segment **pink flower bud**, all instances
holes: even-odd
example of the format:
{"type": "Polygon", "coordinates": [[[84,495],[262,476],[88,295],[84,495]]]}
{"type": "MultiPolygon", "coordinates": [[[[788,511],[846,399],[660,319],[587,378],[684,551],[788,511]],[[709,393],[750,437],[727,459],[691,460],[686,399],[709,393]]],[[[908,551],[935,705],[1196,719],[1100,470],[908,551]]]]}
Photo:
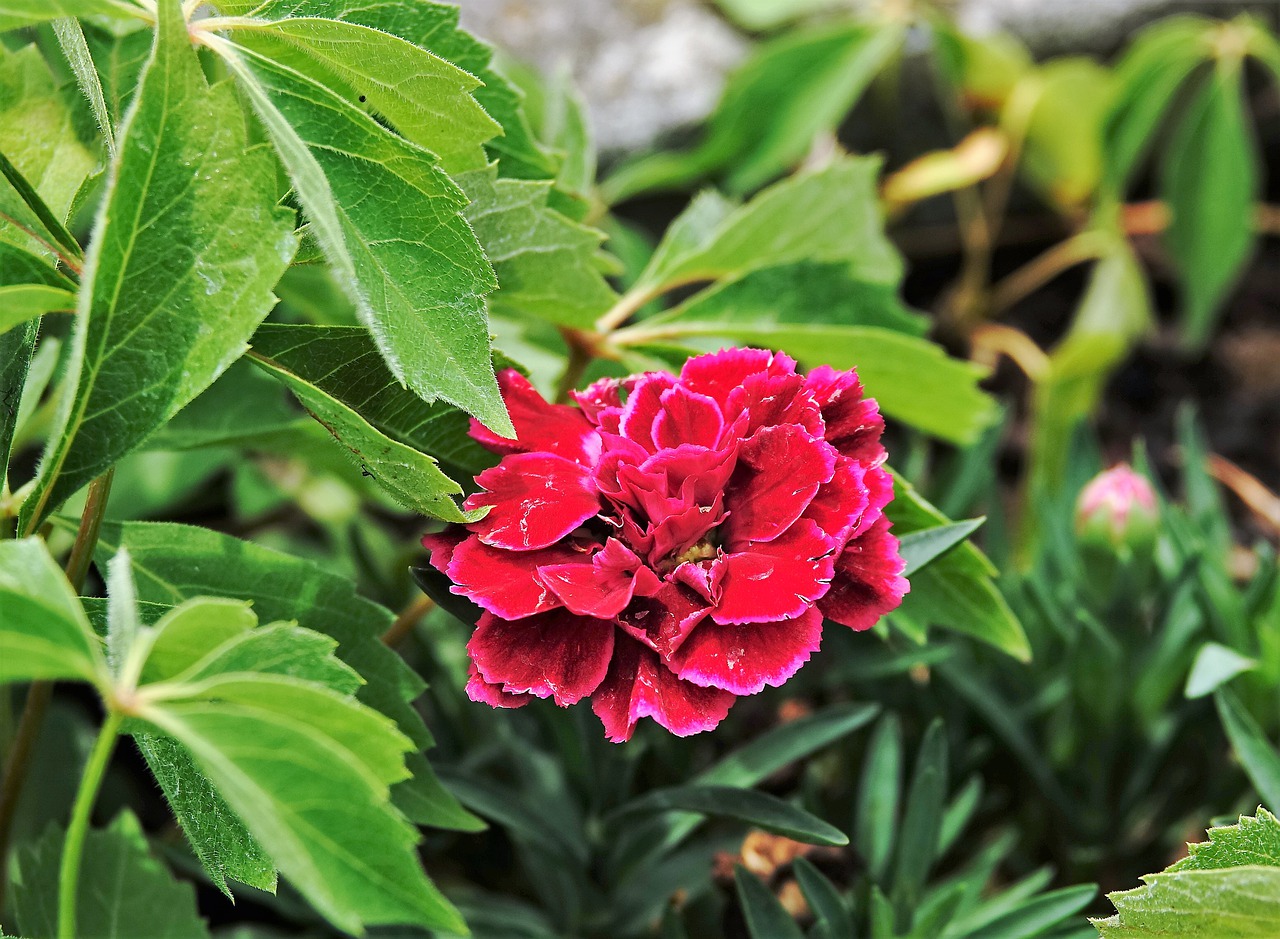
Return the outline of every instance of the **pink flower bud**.
{"type": "Polygon", "coordinates": [[[1154,539],[1159,515],[1158,501],[1152,485],[1146,477],[1136,472],[1126,463],[1121,463],[1099,474],[1084,487],[1077,502],[1076,527],[1083,540],[1109,545],[1114,548],[1125,546],[1132,548],[1148,547],[1154,539]]]}

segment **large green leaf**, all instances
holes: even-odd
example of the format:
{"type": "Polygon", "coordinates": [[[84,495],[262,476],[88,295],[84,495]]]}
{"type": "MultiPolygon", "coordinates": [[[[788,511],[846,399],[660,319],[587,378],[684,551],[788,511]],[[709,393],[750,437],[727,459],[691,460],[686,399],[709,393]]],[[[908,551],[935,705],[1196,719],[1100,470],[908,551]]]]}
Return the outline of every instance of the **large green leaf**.
{"type": "Polygon", "coordinates": [[[497,178],[496,166],[457,177],[472,203],[465,213],[496,271],[500,290],[491,297],[490,308],[494,313],[514,317],[532,315],[558,324],[586,329],[618,299],[601,274],[596,259],[604,235],[561,214],[547,204],[552,185],[549,181],[532,181],[497,178]]]}
{"type": "Polygon", "coordinates": [[[1213,937],[1217,939],[1262,939],[1280,934],[1280,825],[1273,814],[1260,807],[1255,818],[1241,816],[1237,826],[1210,829],[1208,842],[1190,846],[1190,854],[1161,873],[1144,877],[1145,886],[1108,895],[1118,912],[1110,918],[1093,921],[1104,939],[1146,939],[1150,937],[1213,937]]]}
{"type": "Polygon", "coordinates": [[[467,71],[484,83],[473,95],[486,112],[501,125],[503,134],[486,144],[491,155],[499,158],[502,175],[524,178],[547,179],[556,177],[556,162],[534,139],[522,107],[522,95],[491,66],[492,49],[458,27],[459,7],[427,0],[406,3],[395,0],[247,0],[219,0],[217,6],[230,15],[252,14],[273,20],[285,17],[323,17],[355,23],[402,38],[467,71]]]}
{"type": "Polygon", "coordinates": [[[1173,214],[1164,240],[1177,265],[1183,287],[1185,340],[1194,347],[1206,342],[1219,309],[1251,255],[1256,239],[1253,215],[1260,188],[1257,149],[1244,99],[1243,70],[1240,61],[1222,60],[1188,106],[1173,135],[1162,168],[1161,190],[1173,214]]]}
{"type": "Polygon", "coordinates": [[[394,135],[333,91],[257,53],[220,39],[213,43],[237,78],[279,153],[314,233],[340,286],[346,291],[396,377],[426,400],[441,398],[467,410],[499,433],[513,433],[491,367],[484,296],[497,285],[492,270],[461,212],[467,200],[430,153],[394,135]]]}
{"type": "Polygon", "coordinates": [[[834,131],[871,81],[901,45],[905,32],[901,24],[886,20],[878,23],[843,22],[795,31],[764,45],[731,77],[702,143],[690,153],[659,153],[623,166],[603,186],[610,201],[617,201],[648,189],[679,187],[723,170],[727,189],[738,193],[754,190],[801,160],[820,133],[834,131]]]}
{"type": "MultiPolygon", "coordinates": [[[[421,750],[432,745],[432,738],[419,714],[410,704],[426,687],[420,678],[380,638],[393,623],[393,613],[357,594],[353,583],[311,562],[195,525],[140,523],[104,523],[95,557],[100,565],[121,546],[129,548],[141,600],[175,605],[196,596],[217,596],[250,601],[260,619],[268,622],[292,620],[302,627],[331,636],[338,641],[337,655],[366,681],[357,694],[359,700],[394,719],[402,732],[421,750]]],[[[461,811],[454,800],[442,792],[425,758],[415,752],[407,760],[414,777],[396,786],[395,798],[417,823],[455,827],[461,824],[474,827],[475,820],[461,811]]]]}
{"type": "MultiPolygon", "coordinates": [[[[335,734],[356,729],[338,709],[326,709],[324,728],[306,711],[287,714],[247,701],[174,701],[146,708],[143,718],[184,745],[207,777],[294,886],[331,921],[348,932],[362,932],[365,924],[404,923],[458,930],[464,928],[459,915],[427,879],[413,849],[416,833],[391,806],[387,789],[359,757],[377,741],[367,738],[356,753],[336,741],[335,734]]],[[[351,698],[347,718],[360,712],[351,698]]]]}
{"type": "Polygon", "coordinates": [[[761,268],[801,262],[848,262],[850,276],[871,283],[897,283],[902,273],[902,260],[884,234],[882,214],[875,188],[880,165],[878,158],[843,158],[820,170],[798,174],[765,190],[749,202],[731,212],[725,203],[700,198],[687,211],[687,218],[672,225],[636,284],[637,290],[739,277],[761,268]]]}
{"type": "Polygon", "coordinates": [[[341,91],[350,102],[364,103],[407,139],[435,153],[451,173],[481,168],[485,161],[483,144],[502,130],[471,95],[481,82],[460,68],[402,38],[353,22],[316,17],[294,17],[279,20],[243,19],[228,24],[237,41],[307,75],[331,90],[341,91]]]}
{"type": "Polygon", "coordinates": [[[363,473],[369,476],[401,504],[419,514],[433,516],[449,522],[465,523],[480,516],[473,513],[464,513],[453,498],[462,493],[462,487],[444,473],[433,458],[382,433],[354,409],[279,361],[254,352],[253,361],[291,390],[305,408],[351,454],[363,473]]]}
{"type": "Polygon", "coordinates": [[[140,7],[126,0],[0,0],[0,32],[32,25],[63,17],[100,16],[117,17],[140,17],[143,12],[140,7]]]}
{"type": "Polygon", "coordinates": [[[74,591],[42,539],[34,538],[0,541],[0,655],[0,683],[38,679],[63,678],[105,683],[106,666],[99,643],[74,591]]]}
{"type": "MultiPolygon", "coordinates": [[[[85,839],[81,861],[75,920],[80,936],[101,939],[205,939],[210,935],[205,921],[198,915],[195,893],[191,883],[177,881],[164,864],[151,853],[137,818],[124,811],[105,829],[89,831],[85,839]]],[[[18,930],[26,937],[52,937],[57,935],[59,874],[65,832],[52,827],[38,842],[17,852],[20,882],[12,894],[18,930]]]]}
{"type": "Polygon", "coordinates": [[[241,354],[251,333],[276,302],[271,290],[296,250],[291,211],[275,206],[277,180],[267,154],[248,147],[243,116],[229,87],[209,87],[190,43],[176,0],[161,2],[158,38],[135,105],[121,130],[118,153],[109,170],[108,190],[98,217],[81,290],[69,370],[74,390],[65,395],[58,429],[51,438],[36,487],[21,509],[24,528],[31,531],[63,500],[130,451],[206,387],[241,354]]]}
{"type": "MultiPolygon", "coordinates": [[[[68,256],[75,256],[74,243],[63,227],[74,198],[95,163],[93,155],[80,138],[70,108],[36,46],[31,45],[12,52],[0,46],[0,151],[49,212],[48,218],[28,204],[30,197],[16,190],[11,181],[0,177],[0,237],[33,250],[49,246],[68,256]]],[[[59,4],[33,0],[37,6],[54,8],[59,4]]],[[[0,1],[0,25],[4,19],[4,4],[0,1]]]]}
{"type": "MultiPolygon", "coordinates": [[[[971,543],[965,541],[916,573],[911,580],[911,589],[901,606],[892,616],[904,618],[921,630],[935,625],[975,637],[1023,661],[1030,660],[1031,649],[1021,624],[993,582],[995,570],[988,559],[971,543]]],[[[950,521],[919,495],[913,487],[895,474],[895,497],[886,510],[897,536],[946,524],[950,521]]]]}
{"type": "Polygon", "coordinates": [[[335,326],[294,326],[263,324],[253,338],[254,349],[304,379],[356,413],[380,433],[438,459],[455,470],[473,476],[493,464],[493,457],[468,436],[469,421],[464,412],[441,402],[428,404],[399,385],[386,367],[369,335],[359,328],[335,326]]]}

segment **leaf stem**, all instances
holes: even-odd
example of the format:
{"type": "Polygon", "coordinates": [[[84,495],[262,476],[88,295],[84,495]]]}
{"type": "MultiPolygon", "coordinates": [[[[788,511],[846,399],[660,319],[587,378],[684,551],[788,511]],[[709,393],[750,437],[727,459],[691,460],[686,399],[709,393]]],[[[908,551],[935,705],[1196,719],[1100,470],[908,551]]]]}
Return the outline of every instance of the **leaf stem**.
{"type": "Polygon", "coordinates": [[[74,544],[66,568],[67,578],[77,592],[81,591],[97,543],[114,475],[114,466],[91,482],[74,544]]]}
{"type": "Polygon", "coordinates": [[[410,633],[416,625],[435,605],[434,601],[424,594],[413,601],[403,610],[399,614],[381,638],[382,643],[392,648],[396,648],[410,633]]]}
{"type": "Polygon", "coordinates": [[[594,352],[594,344],[584,335],[576,330],[561,328],[561,334],[568,347],[569,353],[565,368],[557,384],[555,399],[556,403],[564,404],[569,401],[570,392],[576,388],[587,368],[595,357],[594,352]]]}
{"type": "Polygon", "coordinates": [[[1100,257],[1106,245],[1106,239],[1097,232],[1085,231],[1071,237],[1050,248],[1001,280],[990,291],[987,311],[990,317],[995,317],[1040,288],[1064,271],[1078,264],[1100,257]]]}
{"type": "Polygon", "coordinates": [[[648,302],[664,292],[662,287],[633,287],[619,298],[612,308],[602,315],[596,322],[596,330],[601,333],[608,333],[621,326],[648,302]]]}
{"type": "Polygon", "coordinates": [[[58,939],[76,939],[76,906],[81,860],[92,809],[117,741],[124,714],[115,710],[110,710],[88,759],[76,796],[62,854],[59,883],[58,906],[58,939]]]}

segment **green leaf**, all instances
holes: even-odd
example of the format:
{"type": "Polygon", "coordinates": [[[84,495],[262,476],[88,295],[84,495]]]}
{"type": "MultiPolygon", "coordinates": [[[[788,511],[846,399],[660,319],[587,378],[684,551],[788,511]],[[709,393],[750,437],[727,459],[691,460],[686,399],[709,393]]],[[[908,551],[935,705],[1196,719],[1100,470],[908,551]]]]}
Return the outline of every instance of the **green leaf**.
{"type": "Polygon", "coordinates": [[[636,283],[637,290],[740,276],[763,267],[805,262],[847,261],[851,276],[868,282],[897,283],[902,273],[902,260],[884,234],[882,217],[875,187],[881,163],[877,157],[839,159],[821,170],[801,173],[770,187],[742,206],[725,214],[722,204],[699,199],[685,213],[699,218],[698,224],[675,222],[636,283]]]}
{"type": "Polygon", "coordinates": [[[903,751],[901,725],[896,715],[890,714],[880,720],[866,751],[859,785],[854,823],[854,843],[860,856],[865,859],[870,873],[877,882],[884,883],[897,829],[899,805],[902,793],[903,751]]]}
{"type": "Polygon", "coordinates": [[[1280,806],[1280,755],[1263,730],[1235,696],[1225,687],[1216,693],[1215,701],[1220,719],[1239,760],[1254,787],[1267,805],[1280,806]]]}
{"type": "Polygon", "coordinates": [[[128,104],[137,88],[142,70],[149,56],[151,44],[150,30],[141,28],[122,34],[94,27],[92,23],[85,23],[85,36],[100,79],[109,116],[113,126],[118,126],[123,120],[128,104]]]}
{"type": "Polygon", "coordinates": [[[948,775],[945,727],[940,718],[930,724],[921,746],[904,806],[903,817],[896,848],[891,896],[900,933],[910,928],[921,899],[927,875],[937,858],[948,775]]]}
{"type": "Polygon", "coordinates": [[[841,6],[840,0],[717,0],[717,5],[732,19],[744,28],[754,31],[768,30],[805,15],[841,6]]]}
{"type": "MultiPolygon", "coordinates": [[[[15,52],[0,48],[0,155],[0,223],[0,236],[31,250],[57,248],[68,257],[79,258],[79,248],[64,226],[73,200],[96,161],[78,135],[71,110],[36,46],[29,45],[15,52]]],[[[56,9],[61,3],[31,0],[42,9],[56,9]]],[[[5,5],[0,0],[0,29],[4,29],[5,5]]]]}
{"type": "Polygon", "coordinates": [[[722,337],[737,343],[784,351],[794,356],[805,368],[826,364],[838,369],[855,369],[869,396],[876,398],[882,412],[936,437],[960,444],[971,443],[999,416],[996,401],[977,387],[987,370],[968,362],[950,357],[940,346],[920,338],[878,327],[785,324],[772,327],[733,323],[699,323],[682,319],[648,330],[646,334],[679,340],[695,337],[722,337]]]}
{"type": "Polygon", "coordinates": [[[798,855],[792,863],[793,872],[808,904],[813,911],[817,920],[826,930],[826,934],[834,939],[854,936],[853,920],[846,903],[830,880],[807,858],[798,855]]]}
{"type": "Polygon", "coordinates": [[[1187,108],[1175,130],[1162,165],[1161,191],[1173,214],[1165,235],[1165,243],[1176,264],[1183,286],[1185,342],[1194,348],[1206,343],[1222,303],[1251,256],[1256,239],[1253,215],[1260,188],[1257,148],[1244,99],[1243,74],[1241,63],[1222,60],[1187,108]]]}
{"type": "Polygon", "coordinates": [[[107,564],[106,586],[108,591],[106,646],[108,664],[117,682],[121,682],[125,665],[138,641],[142,627],[127,549],[123,549],[107,564]]]}
{"type": "MultiPolygon", "coordinates": [[[[940,626],[975,637],[1022,661],[1030,660],[1031,648],[1021,624],[992,580],[995,570],[988,559],[971,543],[966,541],[915,574],[911,582],[911,589],[900,608],[892,615],[905,618],[921,627],[940,626]]],[[[930,504],[907,482],[895,474],[895,497],[886,511],[893,522],[893,531],[899,537],[950,522],[930,504]]]]}
{"type": "Polygon", "coordinates": [[[38,332],[38,322],[31,320],[21,326],[0,335],[0,492],[9,492],[8,470],[14,438],[18,427],[22,400],[38,332]]]}
{"type": "Polygon", "coordinates": [[[474,476],[493,464],[495,458],[470,438],[467,414],[440,401],[429,405],[397,383],[382,361],[374,343],[365,331],[355,327],[262,325],[253,339],[254,349],[298,375],[356,413],[384,436],[442,460],[453,472],[474,476]]]}
{"type": "Polygon", "coordinates": [[[78,679],[105,686],[107,672],[100,645],[74,591],[41,538],[0,541],[0,600],[4,613],[0,618],[0,683],[38,679],[78,679]]]}
{"type": "Polygon", "coordinates": [[[121,130],[119,151],[110,168],[107,188],[86,265],[69,365],[73,391],[67,393],[34,490],[22,507],[23,530],[34,530],[55,506],[129,452],[212,382],[243,352],[247,339],[275,302],[271,290],[296,249],[291,210],[275,207],[275,175],[265,152],[249,149],[242,114],[229,87],[209,88],[174,0],[161,2],[158,39],[134,107],[121,130]]]}
{"type": "Polygon", "coordinates": [[[1037,68],[1027,80],[1036,86],[1036,98],[1027,121],[1021,168],[1033,185],[1058,205],[1068,207],[1080,206],[1094,194],[1103,176],[1103,124],[1113,91],[1113,73],[1091,59],[1082,57],[1062,57],[1037,68]]]}
{"type": "Polygon", "coordinates": [[[1209,842],[1190,846],[1190,854],[1161,873],[1144,876],[1145,886],[1108,895],[1118,912],[1110,918],[1092,921],[1104,939],[1142,939],[1160,936],[1212,936],[1216,939],[1258,939],[1276,935],[1280,927],[1280,826],[1275,816],[1260,807],[1256,818],[1241,817],[1237,826],[1209,829],[1209,842]]]}
{"type": "Polygon", "coordinates": [[[727,786],[692,785],[654,789],[624,804],[616,814],[627,815],[678,810],[716,817],[727,817],[745,822],[753,826],[807,843],[836,846],[848,845],[849,839],[843,832],[819,818],[775,796],[754,790],[727,786]]]}
{"type": "Polygon", "coordinates": [[[53,312],[71,312],[76,306],[76,296],[74,292],[59,287],[31,284],[0,286],[0,335],[28,321],[53,312]]]}
{"type": "Polygon", "coordinates": [[[1210,21],[1197,17],[1175,16],[1162,19],[1141,31],[1115,69],[1115,92],[1105,124],[1106,181],[1116,197],[1123,197],[1132,177],[1155,142],[1156,135],[1179,91],[1196,66],[1204,61],[1210,50],[1206,37],[1210,21]]]}
{"type": "Polygon", "coordinates": [[[197,764],[295,887],[337,927],[359,933],[366,924],[406,923],[458,931],[465,928],[458,914],[427,879],[413,849],[417,833],[391,808],[387,789],[370,773],[358,755],[335,742],[333,723],[324,730],[309,721],[306,712],[287,715],[250,703],[176,701],[147,708],[143,717],[189,749],[197,764]]]}
{"type": "MultiPolygon", "coordinates": [[[[212,597],[196,597],[168,610],[154,625],[154,635],[141,674],[141,683],[149,683],[169,679],[192,667],[225,643],[253,629],[259,621],[250,604],[244,601],[212,597]]],[[[109,566],[117,563],[116,559],[128,556],[123,549],[109,562],[109,566]]]]}
{"type": "Polygon", "coordinates": [[[726,189],[738,193],[754,190],[801,160],[819,134],[834,131],[874,77],[900,48],[905,32],[901,24],[887,21],[875,23],[845,22],[798,30],[763,45],[730,79],[702,143],[692,152],[678,154],[660,153],[625,165],[603,184],[608,202],[616,202],[649,189],[663,189],[682,186],[724,169],[726,189]]]}
{"type": "Polygon", "coordinates": [[[332,91],[342,92],[347,101],[364,103],[409,140],[439,156],[450,173],[477,169],[485,164],[483,144],[501,132],[501,127],[487,114],[472,95],[482,82],[462,69],[404,39],[355,22],[315,17],[293,17],[279,20],[249,19],[230,21],[228,31],[244,45],[276,61],[296,69],[332,91]]]}
{"type": "MultiPolygon", "coordinates": [[[[206,922],[198,915],[195,892],[190,883],[178,881],[151,852],[137,818],[123,811],[107,828],[88,832],[84,842],[76,907],[76,921],[80,936],[98,939],[209,939],[206,922]]],[[[12,893],[18,931],[29,937],[51,937],[57,934],[58,882],[65,832],[52,827],[38,842],[17,852],[20,881],[12,893]]]]}
{"type": "Polygon", "coordinates": [[[176,680],[180,683],[196,682],[244,672],[275,675],[319,684],[342,695],[356,695],[364,681],[357,672],[334,655],[337,642],[328,635],[286,623],[277,623],[235,634],[192,663],[176,680]]]}
{"type": "Polygon", "coordinates": [[[490,267],[461,213],[467,200],[428,152],[396,136],[327,88],[250,50],[218,39],[214,46],[237,78],[281,157],[316,238],[340,286],[348,294],[395,376],[427,401],[441,398],[469,411],[497,433],[513,434],[491,367],[484,296],[497,285],[490,267]]]}
{"type": "Polygon", "coordinates": [[[924,529],[906,534],[899,541],[899,552],[905,562],[903,576],[910,576],[965,540],[985,522],[984,517],[924,529]]]}
{"type": "MultiPolygon", "coordinates": [[[[1036,939],[1049,933],[1051,929],[1074,917],[1087,907],[1097,894],[1097,888],[1090,884],[1064,888],[1035,896],[987,923],[980,934],[981,939],[1036,939]]],[[[978,935],[971,934],[973,939],[979,939],[978,935]]]]}
{"type": "Polygon", "coordinates": [[[1259,665],[1255,660],[1241,655],[1234,650],[1215,642],[1208,642],[1201,647],[1197,654],[1186,682],[1185,696],[1194,699],[1213,693],[1238,675],[1255,669],[1259,665]]]}
{"type": "Polygon", "coordinates": [[[126,0],[0,0],[0,32],[33,25],[62,17],[104,16],[109,17],[141,18],[142,9],[126,0]]]}
{"type": "Polygon", "coordinates": [[[752,939],[803,939],[803,934],[796,922],[779,901],[758,877],[740,865],[735,865],[734,877],[739,901],[752,939]]]}
{"type": "Polygon", "coordinates": [[[254,362],[291,390],[305,408],[352,456],[364,475],[368,475],[402,505],[417,513],[459,523],[473,521],[483,513],[463,513],[453,497],[462,494],[462,487],[443,473],[434,459],[383,434],[356,411],[281,363],[255,352],[252,356],[254,362]]]}
{"type": "Polygon", "coordinates": [[[465,213],[495,270],[500,288],[489,300],[493,313],[512,317],[533,316],[562,325],[586,329],[618,299],[601,274],[596,258],[604,235],[561,214],[546,204],[553,184],[549,181],[498,179],[496,165],[456,177],[472,202],[465,213]]]}
{"type": "Polygon", "coordinates": [[[76,19],[68,17],[56,20],[51,25],[62,51],[82,93],[87,99],[104,142],[107,153],[113,156],[117,147],[113,122],[108,111],[101,82],[81,25],[76,19]]]}
{"type": "MultiPolygon", "coordinates": [[[[357,699],[392,718],[419,749],[432,746],[432,739],[418,712],[408,703],[420,695],[425,684],[380,638],[393,623],[393,613],[357,594],[351,581],[322,569],[315,563],[201,527],[140,522],[103,524],[95,559],[100,565],[122,544],[130,550],[140,599],[174,605],[196,596],[217,596],[250,601],[259,618],[269,622],[293,620],[303,628],[329,635],[338,642],[337,655],[367,682],[357,692],[357,699]]],[[[396,796],[407,809],[439,804],[439,790],[421,779],[427,761],[415,756],[408,762],[416,777],[396,787],[396,796]],[[415,791],[401,797],[402,788],[415,791]]],[[[424,824],[443,824],[446,817],[413,813],[412,820],[424,824]]]]}

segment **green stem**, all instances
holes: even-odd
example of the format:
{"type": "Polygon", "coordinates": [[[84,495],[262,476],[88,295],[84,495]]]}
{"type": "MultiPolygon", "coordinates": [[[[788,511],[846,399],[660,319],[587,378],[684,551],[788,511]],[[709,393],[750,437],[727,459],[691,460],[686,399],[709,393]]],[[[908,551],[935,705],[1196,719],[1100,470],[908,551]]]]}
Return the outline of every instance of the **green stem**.
{"type": "Polygon", "coordinates": [[[562,328],[561,333],[568,347],[568,359],[564,370],[557,384],[555,401],[562,404],[569,403],[570,394],[577,386],[594,357],[589,346],[576,331],[562,328]]]}
{"type": "Polygon", "coordinates": [[[114,472],[113,466],[91,483],[76,538],[66,568],[67,578],[77,592],[81,591],[97,543],[111,488],[114,472]]]}
{"type": "Polygon", "coordinates": [[[117,740],[124,715],[117,711],[110,711],[87,762],[75,800],[62,854],[59,883],[58,918],[58,939],[76,939],[76,906],[80,868],[84,844],[93,807],[117,740]]]}

